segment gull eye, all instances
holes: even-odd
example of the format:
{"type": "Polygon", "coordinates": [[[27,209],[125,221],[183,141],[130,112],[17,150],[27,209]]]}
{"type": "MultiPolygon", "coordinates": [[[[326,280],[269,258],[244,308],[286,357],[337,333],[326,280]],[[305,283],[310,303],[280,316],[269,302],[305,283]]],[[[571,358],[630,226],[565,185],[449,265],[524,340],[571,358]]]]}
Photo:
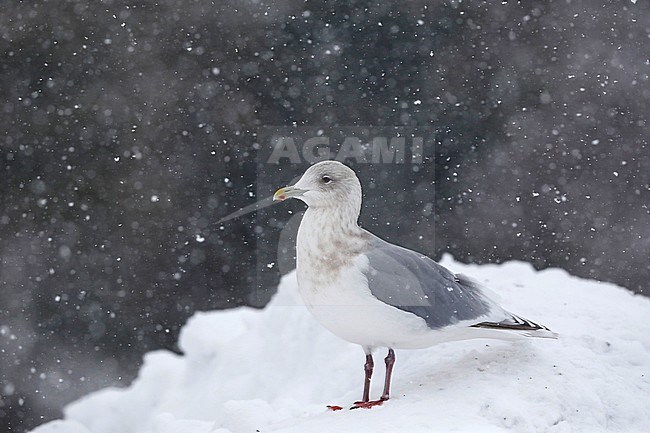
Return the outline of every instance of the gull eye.
{"type": "Polygon", "coordinates": [[[332,182],[332,180],[329,176],[325,175],[321,178],[321,180],[324,184],[328,184],[332,182]]]}

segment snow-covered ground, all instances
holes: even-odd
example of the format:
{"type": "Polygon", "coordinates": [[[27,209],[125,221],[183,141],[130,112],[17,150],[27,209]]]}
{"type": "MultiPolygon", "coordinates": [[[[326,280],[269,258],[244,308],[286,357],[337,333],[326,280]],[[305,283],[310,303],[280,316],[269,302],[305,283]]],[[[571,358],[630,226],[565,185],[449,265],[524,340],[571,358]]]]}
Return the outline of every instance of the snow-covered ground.
{"type": "MultiPolygon", "coordinates": [[[[579,279],[557,269],[536,271],[526,263],[512,262],[501,265],[462,265],[447,257],[442,263],[455,271],[467,274],[491,287],[508,310],[544,324],[560,334],[559,340],[531,339],[515,342],[480,340],[448,343],[423,350],[397,352],[391,401],[372,409],[328,411],[326,404],[352,405],[362,392],[364,354],[359,347],[340,340],[321,327],[297,301],[294,273],[284,278],[273,301],[263,310],[247,308],[196,314],[183,329],[180,339],[183,356],[163,351],[148,353],[138,378],[127,389],[102,389],[66,407],[64,420],[51,422],[33,431],[39,433],[110,433],[371,432],[637,432],[650,432],[650,300],[613,285],[579,279]]],[[[383,352],[377,353],[373,397],[380,395],[383,376],[383,352]]]]}

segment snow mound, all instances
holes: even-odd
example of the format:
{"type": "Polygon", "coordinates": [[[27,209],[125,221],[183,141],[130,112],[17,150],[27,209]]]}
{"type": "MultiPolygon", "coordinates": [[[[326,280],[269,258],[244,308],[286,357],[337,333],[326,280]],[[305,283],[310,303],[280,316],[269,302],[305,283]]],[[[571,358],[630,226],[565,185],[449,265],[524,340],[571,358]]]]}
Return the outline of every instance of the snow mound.
{"type": "MultiPolygon", "coordinates": [[[[367,410],[328,411],[326,404],[352,405],[362,391],[364,354],[359,347],[336,338],[314,321],[297,299],[295,274],[285,276],[273,301],[263,310],[245,308],[195,314],[183,329],[179,340],[184,356],[162,351],[147,354],[138,377],[127,389],[110,388],[93,393],[65,407],[65,418],[35,428],[34,433],[132,433],[349,432],[421,432],[442,431],[503,432],[648,432],[650,416],[650,325],[650,300],[613,285],[579,279],[557,269],[536,271],[528,263],[512,262],[501,265],[462,265],[446,256],[442,263],[456,272],[468,274],[495,290],[506,309],[546,325],[560,334],[559,340],[529,339],[516,343],[488,340],[478,340],[448,343],[417,351],[398,351],[394,374],[392,399],[382,406],[367,410]]],[[[373,398],[381,395],[383,353],[377,353],[373,398]]]]}

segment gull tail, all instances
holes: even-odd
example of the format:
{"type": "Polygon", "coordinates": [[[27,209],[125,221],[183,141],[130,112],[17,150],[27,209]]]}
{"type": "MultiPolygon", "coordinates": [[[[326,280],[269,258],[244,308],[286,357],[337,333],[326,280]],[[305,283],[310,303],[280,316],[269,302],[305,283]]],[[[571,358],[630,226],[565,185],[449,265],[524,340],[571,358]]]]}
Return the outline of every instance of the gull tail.
{"type": "Polygon", "coordinates": [[[553,332],[545,326],[513,314],[510,317],[499,322],[481,322],[470,326],[476,328],[499,330],[510,331],[514,331],[528,337],[549,338],[558,338],[558,334],[553,332]]]}

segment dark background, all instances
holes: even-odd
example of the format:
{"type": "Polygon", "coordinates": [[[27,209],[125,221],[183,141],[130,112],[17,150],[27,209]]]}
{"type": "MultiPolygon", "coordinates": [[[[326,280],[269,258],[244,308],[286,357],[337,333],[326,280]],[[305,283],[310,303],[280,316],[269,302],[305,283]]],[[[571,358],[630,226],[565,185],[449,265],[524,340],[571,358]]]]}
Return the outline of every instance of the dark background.
{"type": "MultiPolygon", "coordinates": [[[[650,96],[650,4],[645,1],[549,1],[497,2],[238,1],[170,0],[146,1],[4,1],[0,7],[0,431],[23,431],[61,414],[62,405],[92,390],[109,385],[127,385],[137,371],[143,353],[160,347],[174,349],[180,327],[195,310],[228,308],[245,304],[263,306],[279,276],[278,267],[266,268],[264,261],[275,253],[282,226],[301,205],[292,202],[216,226],[215,220],[274,191],[266,181],[258,185],[264,128],[313,127],[328,131],[371,126],[417,129],[434,141],[435,149],[416,173],[411,166],[377,165],[358,167],[367,198],[360,222],[379,235],[436,257],[448,251],[461,261],[480,263],[522,259],[538,268],[561,267],[578,276],[613,282],[640,293],[647,289],[650,261],[648,112],[650,96]]],[[[276,188],[290,181],[307,166],[287,166],[278,172],[276,188]]]]}

